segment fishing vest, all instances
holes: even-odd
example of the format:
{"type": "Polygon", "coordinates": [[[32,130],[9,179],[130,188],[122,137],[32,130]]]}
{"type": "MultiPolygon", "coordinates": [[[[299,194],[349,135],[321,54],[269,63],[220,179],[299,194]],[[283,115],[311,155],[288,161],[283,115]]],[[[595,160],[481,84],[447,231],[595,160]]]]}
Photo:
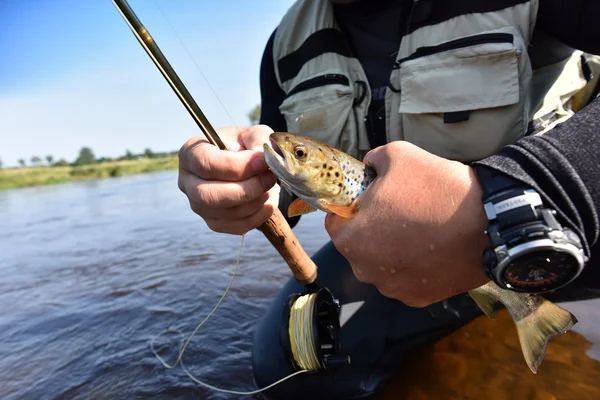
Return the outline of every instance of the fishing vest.
{"type": "MultiPolygon", "coordinates": [[[[478,160],[498,152],[503,146],[513,143],[527,134],[540,134],[573,115],[568,101],[586,85],[590,77],[580,51],[569,49],[558,61],[550,49],[564,45],[542,36],[535,46],[530,46],[537,16],[538,0],[502,0],[486,1],[465,0],[443,1],[447,5],[437,14],[434,0],[414,0],[403,24],[405,31],[401,41],[385,95],[387,142],[405,140],[441,157],[467,162],[478,160]],[[532,58],[538,67],[533,69],[532,58]]],[[[366,75],[359,61],[352,53],[335,18],[330,0],[299,0],[290,7],[277,28],[273,44],[273,53],[276,79],[286,95],[279,108],[287,123],[288,131],[313,137],[360,159],[370,150],[365,120],[372,99],[366,75]]]]}

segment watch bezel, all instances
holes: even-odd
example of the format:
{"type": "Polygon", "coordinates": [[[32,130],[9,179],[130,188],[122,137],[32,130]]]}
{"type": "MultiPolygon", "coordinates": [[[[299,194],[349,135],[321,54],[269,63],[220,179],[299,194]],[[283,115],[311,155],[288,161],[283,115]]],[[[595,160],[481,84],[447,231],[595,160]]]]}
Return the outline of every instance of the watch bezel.
{"type": "Polygon", "coordinates": [[[542,293],[556,290],[567,285],[574,280],[581,274],[585,260],[582,250],[573,244],[567,243],[558,243],[548,238],[525,242],[510,248],[506,245],[502,245],[495,248],[494,252],[496,256],[497,262],[491,270],[492,278],[498,285],[509,290],[530,293],[542,293]],[[574,273],[566,280],[554,286],[541,288],[535,291],[533,287],[526,289],[516,287],[507,282],[505,275],[506,269],[509,264],[517,262],[519,257],[533,253],[547,250],[567,254],[574,258],[578,265],[574,273]]]}

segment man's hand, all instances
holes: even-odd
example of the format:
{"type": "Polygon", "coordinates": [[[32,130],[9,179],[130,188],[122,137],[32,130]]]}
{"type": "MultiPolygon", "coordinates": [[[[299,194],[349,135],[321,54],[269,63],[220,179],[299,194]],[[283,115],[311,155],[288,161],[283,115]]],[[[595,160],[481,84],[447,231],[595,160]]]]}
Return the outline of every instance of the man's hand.
{"type": "Polygon", "coordinates": [[[243,234],[261,225],[271,216],[279,202],[279,186],[275,184],[277,178],[269,171],[264,159],[263,144],[269,140],[269,136],[273,131],[267,126],[260,125],[249,128],[223,128],[216,130],[228,149],[224,151],[209,143],[204,136],[192,138],[183,145],[179,152],[179,174],[178,185],[180,189],[188,198],[192,210],[203,218],[212,231],[234,234],[243,234]]]}
{"type": "Polygon", "coordinates": [[[410,306],[422,307],[477,287],[489,281],[482,268],[482,254],[490,242],[484,231],[488,225],[481,199],[481,190],[475,174],[471,168],[461,163],[447,160],[429,153],[407,142],[394,142],[369,152],[364,161],[375,168],[378,176],[358,200],[361,210],[354,219],[345,219],[335,215],[327,215],[326,228],[336,247],[349,261],[358,280],[375,285],[384,296],[397,299],[410,306]]]}

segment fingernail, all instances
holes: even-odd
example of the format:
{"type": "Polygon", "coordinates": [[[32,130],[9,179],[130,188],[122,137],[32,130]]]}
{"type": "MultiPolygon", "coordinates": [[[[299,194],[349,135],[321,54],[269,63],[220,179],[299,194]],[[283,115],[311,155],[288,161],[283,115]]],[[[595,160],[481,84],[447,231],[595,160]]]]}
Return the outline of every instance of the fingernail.
{"type": "Polygon", "coordinates": [[[267,170],[267,165],[264,159],[264,157],[258,157],[258,156],[253,160],[251,162],[251,166],[255,175],[263,172],[267,170]]]}
{"type": "Polygon", "coordinates": [[[271,187],[275,185],[276,181],[276,177],[271,173],[266,173],[261,175],[261,181],[265,190],[265,191],[270,189],[271,187]]]}

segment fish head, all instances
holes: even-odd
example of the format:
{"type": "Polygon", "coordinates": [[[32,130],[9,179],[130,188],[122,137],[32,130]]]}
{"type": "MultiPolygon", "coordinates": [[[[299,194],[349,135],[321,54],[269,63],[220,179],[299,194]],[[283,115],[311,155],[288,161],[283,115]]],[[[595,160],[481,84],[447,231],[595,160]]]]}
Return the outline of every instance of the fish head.
{"type": "Polygon", "coordinates": [[[271,134],[269,143],[264,143],[265,159],[267,164],[271,170],[279,179],[282,184],[295,194],[304,198],[319,199],[333,199],[343,191],[344,175],[337,154],[330,146],[317,140],[301,135],[284,132],[276,132],[271,134]]]}

